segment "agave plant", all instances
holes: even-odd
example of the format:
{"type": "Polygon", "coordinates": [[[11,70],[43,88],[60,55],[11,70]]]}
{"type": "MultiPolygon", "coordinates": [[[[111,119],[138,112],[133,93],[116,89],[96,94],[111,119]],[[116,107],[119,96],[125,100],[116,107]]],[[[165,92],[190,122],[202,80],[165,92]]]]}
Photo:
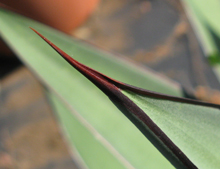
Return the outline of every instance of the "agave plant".
{"type": "Polygon", "coordinates": [[[32,29],[40,36],[62,56],[66,60],[75,68],[92,82],[109,97],[109,98],[139,129],[158,149],[162,153],[166,156],[169,161],[177,168],[187,167],[188,168],[205,168],[207,167],[216,168],[220,167],[219,160],[220,155],[216,150],[220,145],[217,140],[220,135],[219,130],[213,131],[212,127],[220,128],[219,120],[220,116],[219,105],[212,104],[188,99],[165,95],[153,92],[139,88],[114,80],[78,62],[72,58],[35,30],[32,29]],[[207,150],[206,145],[210,148],[207,150]],[[205,145],[204,147],[197,145],[205,145]],[[203,157],[205,153],[207,157],[203,157]],[[204,158],[209,160],[204,160],[204,158]]]}
{"type": "Polygon", "coordinates": [[[1,36],[16,53],[40,78],[49,89],[48,94],[57,112],[58,117],[69,139],[70,144],[74,147],[82,165],[86,168],[172,168],[220,168],[220,154],[219,150],[220,126],[219,122],[220,116],[219,105],[211,104],[193,100],[181,98],[182,94],[180,88],[163,81],[153,75],[136,68],[136,67],[124,62],[103,56],[108,54],[100,52],[89,46],[81,43],[65,35],[45,26],[7,11],[0,10],[0,28],[1,36]],[[92,84],[78,73],[35,35],[29,30],[29,26],[37,29],[41,34],[35,31],[61,55],[66,60],[76,69],[90,80],[92,84]],[[91,68],[75,60],[43,36],[44,35],[55,42],[62,48],[79,60],[93,67],[91,68]],[[100,73],[92,68],[99,69],[100,73]],[[165,93],[165,94],[156,93],[155,91],[165,93]]]}
{"type": "Polygon", "coordinates": [[[184,0],[185,6],[188,12],[189,18],[191,19],[193,27],[194,25],[195,33],[196,31],[199,39],[200,39],[201,45],[205,54],[213,67],[213,69],[219,81],[220,73],[220,66],[219,68],[220,58],[219,43],[220,43],[219,39],[220,35],[220,25],[218,21],[219,15],[220,17],[220,13],[219,11],[220,5],[218,0],[204,1],[200,1],[194,0],[190,1],[188,0],[184,0]]]}

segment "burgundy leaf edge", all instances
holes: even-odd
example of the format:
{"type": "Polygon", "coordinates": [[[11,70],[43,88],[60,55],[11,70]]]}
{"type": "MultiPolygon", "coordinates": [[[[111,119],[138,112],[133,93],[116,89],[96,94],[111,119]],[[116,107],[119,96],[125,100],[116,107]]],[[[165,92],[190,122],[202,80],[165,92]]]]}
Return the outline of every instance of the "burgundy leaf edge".
{"type": "Polygon", "coordinates": [[[113,84],[117,87],[121,89],[129,90],[130,91],[135,92],[142,95],[147,95],[145,96],[161,99],[168,100],[178,102],[191,104],[196,105],[205,106],[215,108],[220,108],[220,105],[196,100],[185,98],[178,97],[164,94],[159,93],[144,89],[134,86],[118,81],[107,76],[93,69],[82,64],[71,57],[42,35],[37,31],[35,29],[31,28],[35,33],[36,33],[44,40],[55,50],[70,64],[80,72],[88,78],[86,74],[84,73],[84,69],[86,69],[94,73],[94,75],[102,79],[104,79],[108,82],[113,84]]]}
{"type": "Polygon", "coordinates": [[[220,108],[220,105],[213,104],[190,99],[183,98],[172,96],[162,94],[143,89],[130,85],[121,82],[113,79],[93,69],[86,66],[75,60],[55,45],[37,31],[35,29],[31,28],[37,34],[44,40],[55,50],[70,64],[81,73],[86,77],[93,83],[108,96],[117,107],[122,110],[122,111],[141,131],[158,149],[175,167],[180,168],[184,167],[189,168],[197,168],[190,160],[168,137],[150,118],[150,117],[132,101],[126,96],[122,93],[120,89],[124,89],[127,90],[151,97],[173,101],[178,102],[211,107],[216,108],[220,108]],[[146,125],[150,130],[147,134],[146,132],[146,127],[140,123],[140,121],[146,125]],[[168,151],[164,150],[164,148],[166,149],[168,148],[172,153],[168,151]],[[154,137],[150,136],[152,131],[154,137]],[[179,164],[180,161],[183,164],[179,164]],[[157,139],[153,138],[156,136],[157,139]]]}

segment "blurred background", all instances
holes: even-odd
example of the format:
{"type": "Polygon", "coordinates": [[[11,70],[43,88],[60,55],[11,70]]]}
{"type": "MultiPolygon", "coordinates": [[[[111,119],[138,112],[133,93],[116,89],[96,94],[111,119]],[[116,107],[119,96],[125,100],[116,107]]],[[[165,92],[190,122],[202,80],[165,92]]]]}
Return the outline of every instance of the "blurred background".
{"type": "MultiPolygon", "coordinates": [[[[105,50],[115,54],[119,57],[126,58],[137,64],[154,70],[180,84],[188,96],[214,103],[220,103],[220,87],[218,79],[209,63],[207,56],[207,52],[203,48],[201,40],[198,36],[196,27],[193,24],[184,1],[176,0],[69,0],[43,0],[35,1],[25,0],[21,1],[5,0],[0,0],[0,6],[29,17],[53,27],[72,36],[83,40],[105,50]]],[[[61,133],[52,109],[43,91],[43,86],[8,47],[1,39],[0,41],[0,168],[9,169],[13,168],[26,169],[38,169],[79,168],[71,157],[61,133]]]]}

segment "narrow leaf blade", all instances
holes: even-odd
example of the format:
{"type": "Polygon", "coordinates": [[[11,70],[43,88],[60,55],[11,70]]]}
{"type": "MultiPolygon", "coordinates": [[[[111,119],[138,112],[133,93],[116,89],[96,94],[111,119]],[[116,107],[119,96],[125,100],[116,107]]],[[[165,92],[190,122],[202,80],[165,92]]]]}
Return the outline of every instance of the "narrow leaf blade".
{"type": "Polygon", "coordinates": [[[78,62],[72,58],[43,36],[34,30],[39,35],[65,59],[74,67],[90,80],[108,96],[116,105],[143,133],[167,158],[175,166],[179,168],[184,166],[188,168],[205,168],[209,167],[214,168],[219,168],[220,153],[215,151],[220,145],[218,142],[220,135],[219,129],[220,125],[219,121],[220,117],[219,105],[212,104],[181,98],[154,93],[146,90],[136,88],[112,79],[78,62]],[[215,132],[210,132],[214,129],[218,130],[215,132]]]}
{"type": "MultiPolygon", "coordinates": [[[[87,65],[99,70],[112,77],[134,85],[146,87],[155,91],[160,91],[169,94],[180,96],[181,92],[180,88],[175,84],[166,82],[153,73],[138,68],[130,63],[115,57],[106,52],[103,52],[87,44],[83,43],[44,25],[4,10],[0,10],[0,30],[1,36],[11,48],[23,61],[39,78],[49,90],[54,92],[70,110],[71,116],[76,116],[75,111],[89,124],[128,162],[137,169],[154,168],[174,168],[146,139],[129,120],[125,118],[123,114],[115,108],[105,95],[100,91],[94,85],[90,83],[76,71],[48,46],[44,44],[40,38],[32,33],[34,32],[27,27],[32,26],[41,32],[54,42],[70,53],[79,60],[87,65]]],[[[93,153],[99,155],[101,161],[109,160],[101,156],[99,150],[93,153]]],[[[98,143],[104,145],[105,151],[112,151],[102,143],[101,140],[97,139],[98,143]]],[[[85,159],[82,153],[76,148],[82,159],[85,159]]],[[[115,162],[119,161],[117,156],[115,156],[115,162]]],[[[74,137],[82,137],[80,133],[74,137]]],[[[103,168],[113,168],[110,166],[104,166],[103,168]]],[[[70,128],[74,128],[74,123],[71,124],[70,128]]],[[[65,122],[62,125],[67,127],[65,122]]],[[[70,146],[77,146],[73,144],[70,146]]]]}

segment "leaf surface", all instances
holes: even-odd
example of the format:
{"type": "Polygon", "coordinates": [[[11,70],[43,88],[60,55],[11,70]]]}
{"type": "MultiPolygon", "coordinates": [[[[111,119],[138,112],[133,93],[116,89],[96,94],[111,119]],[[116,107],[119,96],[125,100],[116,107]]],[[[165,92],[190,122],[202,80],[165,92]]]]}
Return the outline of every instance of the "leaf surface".
{"type": "Polygon", "coordinates": [[[35,30],[33,30],[41,37],[63,57],[67,61],[74,67],[91,81],[109,97],[112,101],[141,131],[167,158],[175,167],[180,168],[184,167],[191,168],[220,168],[220,151],[216,151],[220,145],[219,138],[220,140],[220,114],[219,105],[212,104],[203,102],[155,93],[153,92],[128,85],[110,78],[76,61],[47,39],[35,30]]]}
{"type": "Polygon", "coordinates": [[[21,16],[1,9],[0,12],[0,33],[1,37],[16,54],[37,76],[50,91],[52,95],[57,97],[54,102],[57,109],[57,113],[63,127],[70,141],[70,145],[75,148],[86,167],[95,169],[100,168],[134,168],[138,169],[153,168],[174,168],[164,157],[114,105],[109,100],[101,91],[76,71],[52,49],[46,44],[28,28],[30,26],[35,28],[76,58],[81,62],[110,76],[121,81],[147,89],[177,96],[182,96],[181,88],[175,84],[167,82],[162,78],[148,71],[142,69],[124,60],[117,58],[106,52],[100,50],[46,26],[21,16]]]}
{"type": "Polygon", "coordinates": [[[150,117],[155,123],[172,141],[198,168],[220,168],[219,160],[220,162],[220,151],[216,151],[220,145],[219,141],[220,137],[220,130],[219,132],[220,125],[219,121],[220,117],[220,113],[219,108],[209,108],[209,107],[177,102],[172,101],[168,100],[163,100],[152,98],[134,93],[129,91],[122,91],[128,97],[150,117]]]}
{"type": "Polygon", "coordinates": [[[185,4],[186,10],[188,13],[190,17],[192,22],[191,23],[194,27],[196,29],[195,31],[199,37],[206,55],[210,57],[211,62],[218,63],[220,59],[219,58],[219,47],[220,27],[220,23],[218,22],[220,15],[220,10],[219,12],[220,5],[218,0],[212,0],[208,1],[202,0],[185,0],[183,1],[185,4]]]}

